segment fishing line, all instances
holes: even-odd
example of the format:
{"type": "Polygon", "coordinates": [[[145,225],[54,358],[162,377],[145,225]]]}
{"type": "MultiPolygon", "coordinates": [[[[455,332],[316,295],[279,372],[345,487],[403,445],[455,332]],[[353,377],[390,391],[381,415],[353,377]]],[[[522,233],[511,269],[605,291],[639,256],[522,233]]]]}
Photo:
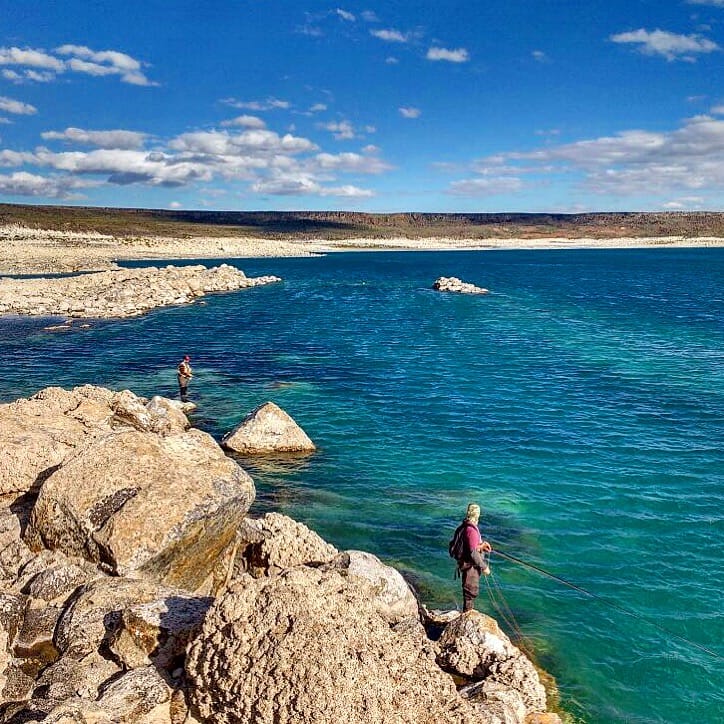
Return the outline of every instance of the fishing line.
{"type": "Polygon", "coordinates": [[[684,637],[642,616],[635,611],[594,593],[540,567],[497,549],[493,548],[492,552],[513,562],[535,571],[575,590],[589,597],[597,600],[609,607],[633,617],[640,621],[649,625],[674,638],[698,649],[720,660],[724,658],[713,650],[684,637]]]}

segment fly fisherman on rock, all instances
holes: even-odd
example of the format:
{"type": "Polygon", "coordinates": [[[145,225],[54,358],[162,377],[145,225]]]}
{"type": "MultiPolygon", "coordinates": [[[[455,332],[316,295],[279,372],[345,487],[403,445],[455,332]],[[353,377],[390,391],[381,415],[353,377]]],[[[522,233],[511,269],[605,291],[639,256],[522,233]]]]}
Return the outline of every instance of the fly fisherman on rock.
{"type": "Polygon", "coordinates": [[[490,575],[490,569],[485,555],[492,550],[490,543],[482,539],[478,526],[480,515],[480,506],[471,502],[467,508],[465,518],[456,530],[450,545],[450,553],[457,561],[458,568],[461,573],[463,598],[463,612],[474,609],[474,600],[479,594],[480,575],[490,575]]]}
{"type": "Polygon", "coordinates": [[[191,359],[189,355],[185,355],[183,359],[177,367],[177,377],[179,388],[180,398],[183,403],[188,402],[188,385],[193,375],[193,374],[190,364],[191,359]]]}

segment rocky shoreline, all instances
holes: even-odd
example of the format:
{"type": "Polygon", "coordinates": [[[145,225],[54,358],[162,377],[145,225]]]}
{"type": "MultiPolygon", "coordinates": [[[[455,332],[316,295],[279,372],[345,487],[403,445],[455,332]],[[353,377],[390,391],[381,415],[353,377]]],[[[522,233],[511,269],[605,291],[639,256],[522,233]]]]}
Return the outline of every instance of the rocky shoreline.
{"type": "Polygon", "coordinates": [[[21,279],[0,278],[0,314],[12,314],[46,316],[63,316],[73,318],[119,318],[137,316],[159,307],[189,303],[209,293],[232,291],[281,281],[279,277],[269,276],[249,278],[240,269],[223,264],[217,267],[208,268],[202,265],[184,266],[149,267],[98,272],[66,277],[21,279]]]}
{"type": "Polygon", "coordinates": [[[69,390],[46,388],[31,397],[0,406],[0,444],[4,452],[0,480],[0,722],[179,724],[199,722],[403,723],[538,724],[561,721],[550,708],[537,670],[490,618],[480,613],[429,612],[399,573],[367,552],[338,550],[304,525],[276,512],[253,518],[254,481],[209,435],[191,426],[179,403],[86,385],[69,390]]]}

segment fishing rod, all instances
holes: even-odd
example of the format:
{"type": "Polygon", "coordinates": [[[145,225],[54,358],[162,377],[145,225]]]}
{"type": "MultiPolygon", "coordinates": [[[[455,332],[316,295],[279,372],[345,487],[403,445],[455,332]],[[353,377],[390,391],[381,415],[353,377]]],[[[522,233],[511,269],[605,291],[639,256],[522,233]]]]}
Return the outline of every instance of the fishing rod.
{"type": "Polygon", "coordinates": [[[494,547],[491,552],[522,566],[535,571],[547,577],[571,588],[612,608],[635,618],[651,626],[668,635],[700,650],[721,661],[724,657],[712,650],[698,643],[684,637],[658,624],[643,617],[635,611],[592,592],[542,568],[494,547]]]}

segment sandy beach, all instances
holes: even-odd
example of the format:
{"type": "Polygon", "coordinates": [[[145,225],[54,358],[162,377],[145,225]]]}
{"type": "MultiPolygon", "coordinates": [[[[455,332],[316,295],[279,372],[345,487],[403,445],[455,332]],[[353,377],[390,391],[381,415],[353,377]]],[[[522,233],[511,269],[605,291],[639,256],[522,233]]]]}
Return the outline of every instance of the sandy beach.
{"type": "Polygon", "coordinates": [[[16,225],[0,226],[0,274],[43,274],[106,270],[115,268],[118,262],[131,260],[218,259],[265,257],[311,256],[341,251],[444,250],[635,248],[660,247],[701,247],[724,246],[724,238],[671,236],[647,237],[626,237],[603,239],[551,237],[517,239],[503,238],[477,239],[437,238],[353,238],[333,240],[317,239],[269,239],[235,236],[182,238],[159,236],[117,237],[105,234],[32,229],[16,225]]]}

